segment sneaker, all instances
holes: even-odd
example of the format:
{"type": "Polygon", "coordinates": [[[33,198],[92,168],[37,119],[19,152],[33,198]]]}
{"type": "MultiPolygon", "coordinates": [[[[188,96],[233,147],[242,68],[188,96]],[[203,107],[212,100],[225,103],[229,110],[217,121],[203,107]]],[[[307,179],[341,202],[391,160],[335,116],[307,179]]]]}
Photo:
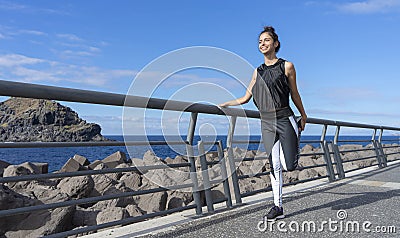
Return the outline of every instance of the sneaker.
{"type": "Polygon", "coordinates": [[[283,215],[283,210],[282,206],[280,209],[278,206],[273,206],[275,207],[272,207],[266,216],[267,218],[267,220],[274,221],[277,219],[281,219],[285,217],[284,213],[283,215]]]}

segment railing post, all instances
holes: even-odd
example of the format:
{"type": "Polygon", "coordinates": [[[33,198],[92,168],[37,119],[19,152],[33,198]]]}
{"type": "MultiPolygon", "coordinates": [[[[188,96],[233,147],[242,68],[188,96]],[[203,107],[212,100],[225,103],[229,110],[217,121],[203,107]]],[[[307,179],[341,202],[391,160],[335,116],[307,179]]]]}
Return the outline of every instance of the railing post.
{"type": "Polygon", "coordinates": [[[190,177],[193,184],[193,198],[196,205],[196,214],[201,216],[202,212],[202,205],[200,193],[198,185],[197,173],[196,168],[194,157],[193,146],[193,141],[194,135],[197,119],[197,113],[191,113],[186,143],[186,148],[187,152],[188,160],[190,164],[190,177]]]}
{"type": "Polygon", "coordinates": [[[234,158],[232,145],[233,137],[234,132],[236,123],[236,117],[232,116],[230,119],[229,132],[228,130],[227,141],[227,150],[228,156],[229,172],[231,176],[230,176],[233,188],[236,202],[236,204],[240,204],[242,203],[240,189],[238,181],[238,178],[236,170],[235,162],[234,158]]]}
{"type": "Polygon", "coordinates": [[[219,139],[217,146],[219,162],[221,167],[221,174],[223,181],[224,193],[227,200],[226,203],[227,207],[232,207],[232,200],[230,192],[229,184],[228,179],[226,164],[226,160],[222,149],[222,143],[219,139]]]}
{"type": "Polygon", "coordinates": [[[320,145],[322,150],[324,154],[324,159],[326,163],[327,173],[329,181],[331,182],[335,180],[335,176],[331,159],[327,142],[325,138],[327,130],[327,126],[325,123],[324,125],[321,137],[320,145]]]}
{"type": "Polygon", "coordinates": [[[381,156],[377,142],[375,138],[376,137],[376,133],[377,129],[375,129],[374,128],[373,133],[371,140],[374,147],[374,149],[378,163],[378,167],[381,168],[385,167],[384,166],[384,164],[383,164],[381,156]]]}
{"type": "Polygon", "coordinates": [[[384,152],[383,147],[381,142],[382,140],[383,133],[383,129],[380,129],[380,131],[378,141],[378,147],[381,153],[382,159],[382,161],[385,167],[387,166],[387,158],[385,153],[384,152]]]}
{"type": "Polygon", "coordinates": [[[198,144],[199,157],[200,159],[201,169],[203,181],[203,188],[205,192],[205,195],[208,212],[210,213],[214,212],[213,200],[212,196],[210,178],[209,179],[208,167],[205,152],[204,145],[202,141],[199,141],[198,144]]]}
{"type": "Polygon", "coordinates": [[[336,163],[336,168],[338,172],[339,176],[340,180],[341,179],[345,178],[345,174],[342,161],[338,144],[338,139],[340,130],[340,126],[338,126],[337,125],[335,134],[334,139],[332,146],[334,154],[334,159],[336,163]]]}

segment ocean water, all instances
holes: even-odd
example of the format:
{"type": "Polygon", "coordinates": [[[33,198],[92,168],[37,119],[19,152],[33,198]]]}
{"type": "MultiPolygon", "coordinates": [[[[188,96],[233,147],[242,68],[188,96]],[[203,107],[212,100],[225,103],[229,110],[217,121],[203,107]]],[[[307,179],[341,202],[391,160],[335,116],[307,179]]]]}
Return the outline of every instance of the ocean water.
{"type": "MultiPolygon", "coordinates": [[[[84,156],[91,162],[98,159],[100,160],[117,151],[121,151],[127,154],[131,158],[142,158],[145,152],[149,150],[153,151],[156,155],[164,159],[167,157],[173,158],[177,155],[186,154],[186,147],[183,143],[182,145],[164,145],[142,146],[131,146],[127,147],[123,146],[82,147],[58,148],[10,148],[0,149],[0,160],[13,164],[19,164],[25,162],[43,162],[48,163],[50,172],[58,170],[64,165],[67,160],[77,154],[84,156]]],[[[184,141],[183,137],[175,136],[171,136],[167,137],[154,135],[152,136],[128,136],[125,140],[134,141],[184,141]]],[[[225,148],[226,142],[226,136],[211,136],[207,137],[194,136],[194,145],[200,140],[212,142],[220,140],[225,148]]],[[[235,147],[252,150],[264,150],[263,144],[254,143],[250,144],[234,144],[235,147]]],[[[302,135],[300,147],[302,147],[306,144],[310,144],[315,147],[319,147],[319,143],[302,143],[305,141],[312,141],[319,140],[321,136],[314,136],[302,135]]],[[[370,140],[371,136],[341,136],[339,140],[370,140]]],[[[384,144],[400,143],[400,136],[384,136],[383,139],[393,141],[383,141],[384,144]]],[[[243,140],[260,141],[262,136],[257,135],[248,137],[241,136],[237,136],[233,139],[243,141],[243,140]]],[[[115,136],[105,136],[109,139],[119,141],[124,141],[124,136],[117,135],[115,136]]],[[[370,142],[340,142],[339,145],[344,144],[357,144],[366,145],[370,142]]],[[[216,151],[216,146],[205,145],[205,151],[216,151]]],[[[333,136],[326,136],[327,141],[333,140],[333,136]]]]}

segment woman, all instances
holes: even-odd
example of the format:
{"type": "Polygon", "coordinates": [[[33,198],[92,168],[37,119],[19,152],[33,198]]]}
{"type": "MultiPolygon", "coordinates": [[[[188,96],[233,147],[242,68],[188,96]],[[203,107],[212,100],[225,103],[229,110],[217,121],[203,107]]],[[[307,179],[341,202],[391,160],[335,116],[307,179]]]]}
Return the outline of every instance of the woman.
{"type": "Polygon", "coordinates": [[[299,133],[304,129],[307,117],[296,84],[296,72],[293,64],[281,58],[277,58],[276,54],[280,48],[280,43],[274,28],[268,25],[259,35],[259,50],[264,56],[264,63],[257,68],[254,72],[250,83],[244,96],[240,98],[220,104],[221,107],[240,105],[248,102],[252,96],[255,103],[260,112],[262,136],[264,145],[269,158],[271,169],[270,175],[274,200],[274,205],[267,214],[267,220],[273,220],[284,218],[282,203],[282,169],[288,171],[292,171],[296,168],[298,163],[299,139],[299,133]],[[294,114],[289,105],[289,93],[301,116],[300,122],[295,120],[294,114]]]}

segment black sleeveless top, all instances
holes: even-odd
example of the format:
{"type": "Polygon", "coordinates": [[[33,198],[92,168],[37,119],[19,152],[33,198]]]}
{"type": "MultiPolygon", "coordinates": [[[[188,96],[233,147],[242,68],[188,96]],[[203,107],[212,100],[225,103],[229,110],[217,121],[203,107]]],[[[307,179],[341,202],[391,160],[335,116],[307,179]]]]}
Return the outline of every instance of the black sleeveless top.
{"type": "Polygon", "coordinates": [[[281,118],[290,116],[294,114],[289,105],[289,99],[290,89],[288,79],[285,73],[285,60],[280,58],[274,65],[269,65],[261,64],[257,69],[257,76],[256,81],[252,89],[253,100],[260,112],[261,116],[281,118]]]}

